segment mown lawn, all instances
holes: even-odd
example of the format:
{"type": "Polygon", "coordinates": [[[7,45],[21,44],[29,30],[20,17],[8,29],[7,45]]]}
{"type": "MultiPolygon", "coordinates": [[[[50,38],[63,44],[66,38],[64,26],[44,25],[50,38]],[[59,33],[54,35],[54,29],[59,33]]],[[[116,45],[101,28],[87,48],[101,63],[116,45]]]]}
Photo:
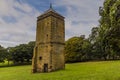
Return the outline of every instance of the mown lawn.
{"type": "Polygon", "coordinates": [[[120,80],[120,61],[102,61],[100,62],[90,62],[78,63],[70,64],[66,64],[66,68],[65,70],[55,71],[57,72],[45,73],[40,73],[32,74],[31,71],[31,65],[25,66],[20,66],[8,67],[0,68],[0,80],[120,80]]]}
{"type": "Polygon", "coordinates": [[[0,67],[9,66],[13,65],[13,63],[14,62],[10,61],[8,66],[8,61],[3,62],[5,63],[0,63],[0,67]]]}

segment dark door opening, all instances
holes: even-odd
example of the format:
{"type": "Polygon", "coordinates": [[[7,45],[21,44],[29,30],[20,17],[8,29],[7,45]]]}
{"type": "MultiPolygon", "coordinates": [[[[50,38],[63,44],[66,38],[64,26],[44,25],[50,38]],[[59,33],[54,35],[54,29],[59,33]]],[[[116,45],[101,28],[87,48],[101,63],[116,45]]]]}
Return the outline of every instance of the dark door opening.
{"type": "Polygon", "coordinates": [[[44,64],[44,72],[48,72],[48,64],[44,64]]]}

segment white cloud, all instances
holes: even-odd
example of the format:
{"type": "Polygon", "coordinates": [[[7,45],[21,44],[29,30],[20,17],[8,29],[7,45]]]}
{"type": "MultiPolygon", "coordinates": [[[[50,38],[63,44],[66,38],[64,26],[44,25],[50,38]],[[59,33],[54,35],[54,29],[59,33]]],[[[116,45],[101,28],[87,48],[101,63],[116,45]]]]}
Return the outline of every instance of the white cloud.
{"type": "Polygon", "coordinates": [[[59,7],[63,7],[63,5],[65,9],[66,7],[66,27],[65,25],[66,29],[66,40],[71,37],[74,36],[86,35],[86,37],[88,37],[91,31],[92,27],[94,27],[98,26],[99,15],[98,12],[99,6],[102,6],[104,0],[77,0],[71,1],[73,0],[69,1],[71,0],[58,0],[60,1],[55,1],[56,6],[59,7]]]}
{"type": "Polygon", "coordinates": [[[21,2],[17,2],[17,0],[0,0],[0,35],[1,33],[0,40],[0,44],[4,46],[5,47],[11,46],[15,46],[17,44],[24,43],[28,42],[32,40],[35,40],[35,31],[36,25],[35,27],[36,23],[36,17],[40,14],[39,11],[38,11],[34,8],[26,3],[21,2]],[[10,21],[6,21],[10,18],[12,17],[14,19],[10,19],[10,21]]]}

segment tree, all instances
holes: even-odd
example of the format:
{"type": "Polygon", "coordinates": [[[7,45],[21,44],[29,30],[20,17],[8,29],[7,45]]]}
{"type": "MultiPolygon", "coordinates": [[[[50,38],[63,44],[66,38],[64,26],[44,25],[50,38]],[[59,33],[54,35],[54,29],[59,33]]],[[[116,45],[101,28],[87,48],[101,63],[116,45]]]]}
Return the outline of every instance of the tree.
{"type": "Polygon", "coordinates": [[[88,59],[88,53],[90,53],[89,49],[90,50],[89,48],[90,44],[88,40],[87,40],[82,36],[80,37],[73,37],[66,41],[65,46],[65,58],[66,62],[73,62],[84,61],[88,59]]]}
{"type": "Polygon", "coordinates": [[[35,41],[32,41],[27,44],[21,44],[17,46],[13,47],[9,47],[9,56],[10,54],[9,58],[12,59],[15,64],[23,63],[27,62],[28,64],[32,58],[34,45],[35,45],[35,41]]]}
{"type": "Polygon", "coordinates": [[[30,41],[27,45],[27,57],[26,55],[27,62],[31,61],[29,60],[32,59],[34,47],[35,45],[35,41],[30,41]]]}
{"type": "Polygon", "coordinates": [[[120,34],[119,36],[120,32],[120,0],[105,0],[103,5],[104,6],[99,8],[99,13],[101,17],[99,21],[100,24],[98,29],[97,32],[98,33],[97,37],[92,34],[94,36],[90,37],[93,38],[94,42],[93,43],[93,49],[97,56],[98,55],[98,57],[106,59],[104,60],[109,59],[116,59],[114,58],[120,56],[119,54],[120,50],[120,34]],[[97,54],[101,54],[102,55],[99,55],[97,54]]]}
{"type": "Polygon", "coordinates": [[[11,47],[7,47],[9,48],[6,48],[7,52],[6,59],[8,61],[8,65],[9,67],[9,62],[12,61],[12,54],[10,53],[11,47]]]}
{"type": "Polygon", "coordinates": [[[0,62],[4,62],[4,61],[6,58],[7,54],[7,50],[1,46],[0,47],[0,62]]]}

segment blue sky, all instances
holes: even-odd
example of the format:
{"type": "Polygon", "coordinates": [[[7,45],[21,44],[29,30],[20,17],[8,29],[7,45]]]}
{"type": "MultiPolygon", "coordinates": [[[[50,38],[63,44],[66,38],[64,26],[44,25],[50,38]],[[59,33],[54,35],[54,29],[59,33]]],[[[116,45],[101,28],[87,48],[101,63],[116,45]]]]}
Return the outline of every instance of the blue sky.
{"type": "Polygon", "coordinates": [[[54,4],[53,5],[53,8],[59,13],[65,17],[65,28],[66,34],[65,36],[66,40],[74,36],[86,35],[86,37],[88,37],[93,26],[94,27],[95,27],[99,25],[98,21],[100,17],[99,16],[98,12],[99,6],[102,6],[104,1],[105,0],[0,0],[0,35],[1,33],[0,40],[0,45],[5,46],[3,47],[13,46],[35,40],[36,28],[36,17],[37,17],[49,8],[50,3],[54,4]]]}

